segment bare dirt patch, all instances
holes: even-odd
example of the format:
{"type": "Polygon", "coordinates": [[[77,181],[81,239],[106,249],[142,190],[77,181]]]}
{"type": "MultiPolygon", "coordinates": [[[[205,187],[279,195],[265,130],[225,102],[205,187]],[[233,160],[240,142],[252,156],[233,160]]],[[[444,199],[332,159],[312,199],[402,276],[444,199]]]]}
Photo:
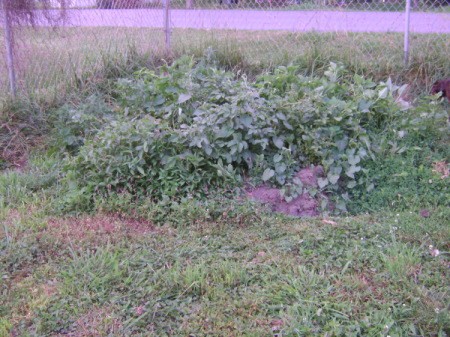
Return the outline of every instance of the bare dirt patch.
{"type": "Polygon", "coordinates": [[[4,214],[0,215],[0,223],[4,224],[0,228],[0,239],[5,239],[9,242],[17,242],[21,240],[30,235],[34,230],[26,225],[28,219],[34,216],[36,211],[37,211],[35,207],[30,206],[25,209],[21,210],[17,209],[8,209],[4,214]]]}
{"type": "Polygon", "coordinates": [[[449,177],[450,175],[450,170],[449,165],[447,162],[443,161],[433,162],[433,169],[432,171],[440,176],[441,179],[445,179],[449,177]]]}
{"type": "Polygon", "coordinates": [[[359,314],[363,308],[363,304],[374,299],[380,303],[385,303],[385,291],[387,284],[377,279],[373,273],[365,271],[363,271],[346,276],[334,282],[334,290],[330,295],[337,298],[343,302],[351,302],[354,306],[352,310],[355,314],[359,314]]]}
{"type": "Polygon", "coordinates": [[[16,223],[22,220],[22,216],[20,212],[18,210],[14,209],[8,209],[3,221],[6,226],[11,227],[16,223]]]}
{"type": "Polygon", "coordinates": [[[21,123],[13,122],[12,124],[4,123],[0,124],[0,164],[4,161],[3,165],[7,168],[21,170],[25,168],[28,162],[28,157],[29,149],[39,146],[42,142],[43,144],[42,137],[30,131],[32,126],[21,123]]]}
{"type": "Polygon", "coordinates": [[[114,316],[110,309],[105,307],[95,307],[90,310],[78,318],[73,325],[70,330],[62,334],[52,335],[55,337],[65,337],[69,336],[74,337],[92,337],[97,336],[118,335],[122,327],[122,323],[118,318],[114,316]]]}
{"type": "MultiPolygon", "coordinates": [[[[320,215],[319,208],[320,203],[317,198],[314,198],[307,193],[303,193],[289,202],[284,199],[279,189],[264,185],[247,191],[248,198],[258,201],[271,207],[272,211],[298,217],[312,217],[320,215]]],[[[295,176],[300,179],[304,186],[310,188],[317,188],[318,186],[317,181],[319,177],[323,176],[324,172],[322,167],[318,166],[317,167],[305,168],[299,171],[295,176]]]]}
{"type": "Polygon", "coordinates": [[[137,237],[157,231],[153,225],[148,221],[143,219],[130,218],[115,214],[99,214],[92,216],[73,217],[63,218],[56,218],[48,220],[45,232],[54,238],[65,243],[81,243],[87,241],[92,241],[99,243],[105,241],[109,241],[123,237],[137,237]]]}

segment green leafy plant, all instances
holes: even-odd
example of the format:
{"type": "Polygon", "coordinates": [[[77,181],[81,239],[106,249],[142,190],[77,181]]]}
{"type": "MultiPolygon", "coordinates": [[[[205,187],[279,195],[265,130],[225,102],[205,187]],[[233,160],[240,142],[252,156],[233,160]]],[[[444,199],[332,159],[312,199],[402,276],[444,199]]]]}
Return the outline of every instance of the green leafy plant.
{"type": "Polygon", "coordinates": [[[350,76],[342,65],[332,63],[322,78],[303,77],[295,66],[277,68],[274,72],[260,76],[252,84],[245,76],[237,77],[231,73],[218,69],[210,54],[196,63],[192,58],[184,57],[155,71],[144,69],[137,72],[132,78],[118,80],[114,96],[114,107],[110,108],[94,99],[69,114],[71,121],[62,138],[79,148],[79,153],[67,162],[67,180],[88,199],[94,196],[125,192],[137,197],[149,197],[155,200],[187,197],[191,195],[206,196],[211,189],[224,188],[242,183],[245,179],[280,186],[287,202],[306,191],[314,196],[323,196],[322,205],[325,210],[330,199],[337,211],[345,211],[353,190],[370,192],[376,186],[368,165],[389,153],[400,154],[427,138],[426,134],[438,120],[446,118],[439,105],[427,102],[414,109],[404,110],[394,99],[406,89],[395,85],[390,80],[377,84],[358,75],[350,76]],[[304,187],[294,174],[305,165],[320,165],[325,173],[318,180],[318,186],[304,187]],[[410,134],[414,141],[404,142],[405,134],[410,134]],[[95,114],[87,113],[97,106],[95,114]]]}
{"type": "Polygon", "coordinates": [[[80,150],[79,154],[70,161],[68,179],[80,186],[84,186],[86,193],[94,193],[107,194],[111,192],[127,192],[137,195],[160,199],[164,196],[171,197],[190,194],[204,194],[207,187],[213,185],[228,185],[235,176],[232,167],[221,166],[220,162],[215,163],[205,158],[202,152],[189,149],[180,135],[165,124],[150,117],[137,120],[116,121],[99,133],[94,140],[88,141],[80,150]]]}
{"type": "Polygon", "coordinates": [[[97,95],[91,95],[83,103],[77,106],[72,106],[66,105],[57,110],[55,114],[54,127],[57,133],[57,138],[64,149],[74,153],[84,144],[85,140],[91,138],[103,127],[115,118],[114,113],[101,97],[97,95]]]}

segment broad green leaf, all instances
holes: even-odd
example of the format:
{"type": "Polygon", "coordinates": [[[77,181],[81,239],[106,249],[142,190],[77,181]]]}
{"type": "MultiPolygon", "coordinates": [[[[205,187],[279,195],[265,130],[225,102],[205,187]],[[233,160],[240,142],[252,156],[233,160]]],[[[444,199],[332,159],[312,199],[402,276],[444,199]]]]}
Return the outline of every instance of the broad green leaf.
{"type": "Polygon", "coordinates": [[[318,178],[318,182],[317,180],[319,188],[322,189],[326,186],[327,186],[329,182],[327,178],[318,178]]]}
{"type": "Polygon", "coordinates": [[[348,140],[346,136],[345,138],[341,139],[337,141],[336,140],[336,145],[337,147],[340,152],[344,152],[344,151],[346,148],[348,144],[348,140]]]}
{"type": "Polygon", "coordinates": [[[267,168],[264,172],[262,178],[263,181],[265,182],[272,178],[275,174],[275,171],[271,169],[267,168]]]}
{"type": "Polygon", "coordinates": [[[332,166],[331,168],[330,166],[329,172],[334,175],[339,175],[340,177],[342,170],[342,166],[332,166]]]}
{"type": "Polygon", "coordinates": [[[360,161],[360,157],[357,155],[352,155],[350,156],[349,156],[348,160],[349,164],[353,166],[359,163],[360,161]]]}
{"type": "Polygon", "coordinates": [[[228,127],[224,127],[217,131],[216,133],[216,137],[219,138],[227,138],[233,134],[233,129],[228,127]]]}
{"type": "Polygon", "coordinates": [[[347,176],[353,179],[355,178],[354,175],[356,173],[360,171],[361,169],[361,167],[357,166],[353,166],[353,165],[349,167],[346,172],[345,172],[347,176]]]}
{"type": "Polygon", "coordinates": [[[347,185],[347,188],[351,189],[355,187],[357,184],[355,180],[350,181],[347,185]]]}
{"type": "Polygon", "coordinates": [[[286,181],[286,176],[284,175],[277,175],[276,178],[277,182],[281,185],[284,185],[286,181]]]}
{"type": "Polygon", "coordinates": [[[334,185],[335,184],[337,183],[340,177],[340,175],[338,174],[334,174],[328,173],[327,177],[330,183],[334,185]]]}
{"type": "Polygon", "coordinates": [[[153,104],[156,106],[162,105],[166,100],[163,96],[159,95],[154,99],[153,104]]]}
{"type": "Polygon", "coordinates": [[[284,145],[284,139],[281,137],[273,137],[273,141],[275,146],[280,149],[282,149],[284,145]]]}
{"type": "Polygon", "coordinates": [[[313,188],[307,190],[309,195],[312,197],[315,197],[317,195],[318,191],[317,189],[313,188]]]}
{"type": "Polygon", "coordinates": [[[300,178],[296,177],[293,179],[293,183],[299,187],[300,188],[304,187],[303,186],[303,184],[300,178]]]}
{"type": "Polygon", "coordinates": [[[141,175],[143,175],[144,177],[145,173],[145,172],[143,168],[139,166],[138,165],[137,169],[141,175]]]}
{"type": "Polygon", "coordinates": [[[333,158],[329,158],[327,159],[322,161],[322,163],[325,167],[326,168],[330,167],[334,162],[334,159],[333,158]]]}
{"type": "Polygon", "coordinates": [[[180,104],[181,104],[189,100],[192,96],[193,95],[183,93],[179,95],[177,103],[180,104]]]}
{"type": "Polygon", "coordinates": [[[375,96],[375,90],[367,89],[363,92],[364,97],[371,99],[375,96]]]}
{"type": "Polygon", "coordinates": [[[283,121],[283,124],[287,129],[292,130],[293,130],[293,128],[287,121],[283,121]]]}
{"type": "Polygon", "coordinates": [[[211,146],[208,144],[203,144],[203,149],[208,156],[210,156],[211,155],[213,150],[211,146]]]}
{"type": "Polygon", "coordinates": [[[347,208],[344,200],[339,200],[335,205],[335,207],[339,210],[343,212],[347,212],[347,208]]]}
{"type": "Polygon", "coordinates": [[[286,166],[284,163],[281,163],[275,167],[276,173],[280,174],[284,173],[287,167],[286,166]]]}
{"type": "Polygon", "coordinates": [[[368,112],[371,110],[369,110],[372,105],[372,103],[371,101],[361,100],[358,104],[358,109],[362,112],[368,112]]]}
{"type": "Polygon", "coordinates": [[[279,162],[283,159],[282,155],[278,154],[275,154],[273,158],[274,163],[278,163],[279,162]]]}
{"type": "Polygon", "coordinates": [[[178,92],[179,91],[178,88],[177,88],[173,86],[169,86],[164,90],[168,93],[174,94],[178,92]]]}
{"type": "Polygon", "coordinates": [[[406,151],[407,151],[407,147],[402,147],[396,151],[398,152],[396,153],[400,154],[406,151]]]}
{"type": "Polygon", "coordinates": [[[279,112],[275,115],[281,120],[286,120],[286,117],[283,113],[279,112]]]}
{"type": "Polygon", "coordinates": [[[388,93],[389,91],[388,87],[386,87],[380,91],[378,95],[379,97],[379,98],[383,99],[387,98],[388,93]]]}
{"type": "Polygon", "coordinates": [[[245,115],[241,117],[240,116],[240,120],[243,125],[248,128],[250,128],[252,124],[253,118],[249,115],[245,115]]]}
{"type": "Polygon", "coordinates": [[[358,151],[358,156],[359,154],[360,158],[365,158],[367,156],[367,152],[362,146],[358,151]]]}

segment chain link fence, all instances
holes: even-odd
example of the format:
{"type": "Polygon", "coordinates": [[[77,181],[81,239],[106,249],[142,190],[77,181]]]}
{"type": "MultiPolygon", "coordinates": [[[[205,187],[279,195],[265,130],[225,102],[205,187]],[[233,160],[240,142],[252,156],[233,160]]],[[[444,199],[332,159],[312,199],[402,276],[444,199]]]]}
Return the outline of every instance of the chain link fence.
{"type": "Polygon", "coordinates": [[[213,47],[232,64],[243,63],[251,69],[265,69],[275,65],[296,61],[311,64],[341,61],[359,71],[388,77],[396,73],[408,71],[411,79],[423,81],[425,86],[438,77],[450,75],[450,0],[43,0],[48,7],[44,13],[38,6],[33,11],[35,24],[21,25],[7,16],[16,14],[5,5],[9,0],[1,0],[3,5],[1,38],[6,43],[0,52],[0,89],[4,97],[15,91],[21,95],[42,96],[70,90],[80,81],[95,80],[97,73],[110,63],[122,64],[133,58],[158,56],[163,58],[185,54],[201,54],[207,47],[213,47]]]}

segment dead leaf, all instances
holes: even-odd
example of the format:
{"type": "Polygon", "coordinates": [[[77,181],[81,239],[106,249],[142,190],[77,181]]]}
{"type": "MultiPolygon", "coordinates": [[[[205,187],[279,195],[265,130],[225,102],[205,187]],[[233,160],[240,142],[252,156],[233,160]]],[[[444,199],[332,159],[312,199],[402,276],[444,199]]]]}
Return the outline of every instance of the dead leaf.
{"type": "Polygon", "coordinates": [[[450,176],[450,171],[448,163],[447,163],[444,161],[433,162],[433,169],[432,171],[436,173],[441,175],[440,179],[444,179],[450,176]]]}
{"type": "Polygon", "coordinates": [[[145,311],[145,310],[144,306],[140,305],[142,306],[137,306],[139,307],[135,308],[135,312],[137,316],[141,316],[145,311]]]}
{"type": "Polygon", "coordinates": [[[270,323],[272,330],[272,331],[276,331],[281,330],[282,327],[284,323],[283,320],[279,319],[277,320],[272,320],[270,323]]]}
{"type": "Polygon", "coordinates": [[[425,218],[431,217],[430,216],[430,211],[426,209],[423,209],[420,211],[420,215],[425,218]]]}

